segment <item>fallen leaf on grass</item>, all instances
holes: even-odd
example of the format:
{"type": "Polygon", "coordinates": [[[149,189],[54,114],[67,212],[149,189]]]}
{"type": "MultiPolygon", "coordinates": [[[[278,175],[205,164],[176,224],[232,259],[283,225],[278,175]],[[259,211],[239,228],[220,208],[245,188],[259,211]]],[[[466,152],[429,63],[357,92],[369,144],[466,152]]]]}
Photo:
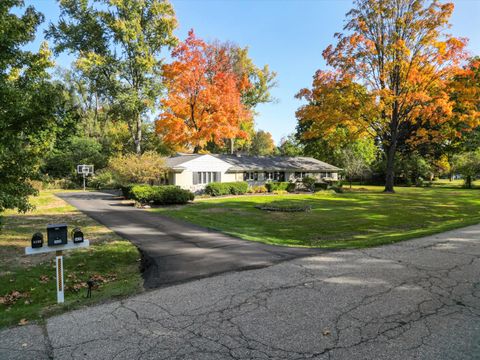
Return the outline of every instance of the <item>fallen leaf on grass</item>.
{"type": "Polygon", "coordinates": [[[15,290],[12,290],[11,292],[3,296],[0,296],[0,304],[7,305],[13,305],[18,300],[22,298],[27,298],[29,297],[29,293],[25,292],[25,294],[15,290]]]}
{"type": "Polygon", "coordinates": [[[77,283],[73,283],[73,285],[68,285],[66,288],[67,291],[75,292],[79,292],[82,288],[86,288],[87,286],[86,282],[75,282],[77,283]]]}
{"type": "Polygon", "coordinates": [[[19,325],[21,326],[26,325],[28,324],[28,320],[24,318],[20,320],[18,324],[19,325]]]}
{"type": "Polygon", "coordinates": [[[40,278],[40,282],[44,284],[48,282],[50,280],[48,276],[46,275],[41,275],[40,278]]]}

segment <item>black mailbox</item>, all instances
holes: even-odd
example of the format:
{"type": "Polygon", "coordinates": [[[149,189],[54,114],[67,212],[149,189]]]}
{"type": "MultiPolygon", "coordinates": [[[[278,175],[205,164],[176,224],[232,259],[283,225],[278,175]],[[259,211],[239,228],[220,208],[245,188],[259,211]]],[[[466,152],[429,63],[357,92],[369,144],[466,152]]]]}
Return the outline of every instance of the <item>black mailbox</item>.
{"type": "Polygon", "coordinates": [[[73,243],[81,243],[84,241],[84,237],[83,233],[79,228],[75,228],[72,232],[72,237],[73,243]]]}
{"type": "Polygon", "coordinates": [[[34,248],[39,248],[43,246],[43,234],[39,232],[37,232],[32,236],[31,243],[31,247],[34,248]]]}
{"type": "Polygon", "coordinates": [[[67,225],[65,224],[52,224],[47,226],[47,230],[48,246],[54,246],[67,244],[67,240],[68,234],[67,225]]]}

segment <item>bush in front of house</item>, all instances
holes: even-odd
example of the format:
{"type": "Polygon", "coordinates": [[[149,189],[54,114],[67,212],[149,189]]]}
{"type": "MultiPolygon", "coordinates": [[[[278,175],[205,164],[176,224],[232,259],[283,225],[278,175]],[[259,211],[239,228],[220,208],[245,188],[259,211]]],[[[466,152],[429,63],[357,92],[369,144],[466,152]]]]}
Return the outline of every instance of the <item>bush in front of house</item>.
{"type": "Polygon", "coordinates": [[[125,185],[122,185],[120,188],[122,192],[122,194],[125,198],[126,199],[131,200],[132,198],[133,200],[131,191],[134,186],[139,186],[135,184],[129,184],[125,185]]]}
{"type": "Polygon", "coordinates": [[[288,182],[270,182],[265,185],[268,191],[268,192],[281,191],[287,191],[287,190],[290,185],[290,183],[288,182]]]}
{"type": "Polygon", "coordinates": [[[266,187],[267,186],[261,185],[257,185],[259,186],[254,186],[250,187],[247,191],[249,193],[255,194],[262,193],[267,193],[268,191],[266,187]]]}
{"type": "Polygon", "coordinates": [[[327,188],[330,190],[336,191],[334,192],[336,193],[342,193],[344,192],[343,185],[344,184],[340,183],[337,185],[332,185],[327,188]]]}
{"type": "Polygon", "coordinates": [[[175,186],[155,186],[153,201],[154,204],[166,205],[175,204],[185,204],[189,201],[194,201],[194,195],[192,192],[180,188],[175,186]]]}
{"type": "Polygon", "coordinates": [[[292,193],[290,192],[295,192],[297,187],[297,184],[293,182],[289,182],[286,191],[292,193]]]}
{"type": "Polygon", "coordinates": [[[212,196],[219,196],[226,195],[230,194],[230,187],[227,185],[230,183],[225,183],[213,182],[208,184],[205,188],[205,193],[212,196]]]}
{"type": "Polygon", "coordinates": [[[228,182],[224,183],[216,182],[212,182],[205,187],[205,193],[212,196],[233,195],[238,195],[245,194],[248,189],[248,182],[228,182]]]}
{"type": "Polygon", "coordinates": [[[129,198],[143,204],[167,205],[174,204],[183,204],[194,200],[194,194],[191,192],[172,185],[159,186],[143,185],[132,185],[129,191],[129,198]]]}
{"type": "Polygon", "coordinates": [[[142,204],[146,204],[152,201],[154,196],[154,190],[153,186],[147,185],[133,185],[130,189],[129,194],[129,198],[138,202],[142,204]]]}
{"type": "Polygon", "coordinates": [[[234,183],[229,183],[230,185],[230,190],[231,194],[235,195],[239,195],[244,194],[247,192],[248,188],[248,183],[246,182],[232,182],[234,183]]]}
{"type": "Polygon", "coordinates": [[[96,173],[92,179],[87,182],[88,185],[93,188],[98,189],[118,189],[119,185],[117,181],[112,172],[106,169],[102,169],[96,173]]]}
{"type": "Polygon", "coordinates": [[[305,188],[310,191],[314,191],[315,190],[315,186],[316,180],[314,177],[307,176],[302,179],[302,182],[305,188]]]}
{"type": "Polygon", "coordinates": [[[313,186],[315,190],[316,193],[316,191],[327,190],[328,186],[328,184],[326,183],[315,183],[313,186]]]}

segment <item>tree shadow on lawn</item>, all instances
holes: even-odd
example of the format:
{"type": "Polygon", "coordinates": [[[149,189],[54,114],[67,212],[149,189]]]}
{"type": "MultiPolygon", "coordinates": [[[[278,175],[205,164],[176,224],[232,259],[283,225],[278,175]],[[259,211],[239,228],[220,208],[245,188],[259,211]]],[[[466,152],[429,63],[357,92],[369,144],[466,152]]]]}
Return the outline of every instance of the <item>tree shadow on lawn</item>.
{"type": "Polygon", "coordinates": [[[472,216],[472,210],[480,210],[480,203],[468,197],[439,197],[423,193],[420,197],[416,194],[385,194],[377,193],[369,194],[368,198],[361,198],[357,192],[353,198],[350,194],[340,194],[333,196],[317,197],[313,195],[302,198],[246,198],[226,199],[220,202],[203,202],[172,210],[165,208],[161,209],[162,213],[250,240],[255,240],[294,246],[321,246],[325,243],[369,240],[383,238],[387,241],[417,236],[427,233],[474,223],[480,220],[480,216],[472,216]],[[311,205],[311,212],[271,212],[255,208],[260,204],[273,202],[280,205],[305,204],[311,205]]]}

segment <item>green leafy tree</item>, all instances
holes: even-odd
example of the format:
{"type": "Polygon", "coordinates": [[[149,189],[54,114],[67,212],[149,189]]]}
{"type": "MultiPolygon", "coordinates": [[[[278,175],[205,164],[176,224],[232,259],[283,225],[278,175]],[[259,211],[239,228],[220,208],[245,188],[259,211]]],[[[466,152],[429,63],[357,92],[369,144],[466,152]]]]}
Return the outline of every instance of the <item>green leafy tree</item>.
{"type": "Polygon", "coordinates": [[[464,184],[466,188],[472,188],[472,182],[480,172],[480,150],[458,154],[453,157],[453,166],[454,172],[461,174],[464,180],[464,184]]]}
{"type": "Polygon", "coordinates": [[[399,161],[398,168],[397,172],[403,176],[407,184],[420,184],[426,179],[431,179],[433,175],[433,169],[432,165],[428,159],[422,156],[417,152],[412,152],[414,153],[403,154],[399,157],[399,161]]]}
{"type": "Polygon", "coordinates": [[[94,165],[94,170],[99,170],[103,168],[107,165],[107,160],[102,150],[102,145],[93,138],[79,137],[72,137],[60,148],[56,148],[49,153],[42,168],[42,172],[47,175],[54,178],[76,177],[76,167],[81,164],[94,165]]]}
{"type": "Polygon", "coordinates": [[[278,152],[283,156],[299,156],[303,155],[304,151],[303,146],[298,140],[295,135],[296,134],[291,134],[286,137],[284,137],[280,140],[280,144],[278,147],[278,152]]]}
{"type": "Polygon", "coordinates": [[[339,160],[344,174],[350,183],[350,189],[352,186],[352,180],[356,177],[362,177],[370,171],[370,167],[376,158],[376,148],[374,142],[369,139],[365,139],[361,140],[358,140],[347,146],[339,151],[339,160]]]}
{"type": "Polygon", "coordinates": [[[268,155],[274,155],[276,148],[271,133],[261,130],[255,132],[251,141],[250,154],[263,156],[268,155]]]}
{"type": "Polygon", "coordinates": [[[152,111],[158,107],[163,88],[162,77],[162,68],[163,62],[160,57],[162,49],[174,46],[178,39],[172,34],[177,24],[173,8],[167,0],[96,0],[91,2],[82,0],[60,0],[61,13],[59,24],[51,25],[46,35],[54,40],[56,53],[67,51],[77,56],[76,67],[91,86],[90,91],[94,91],[101,98],[109,99],[110,105],[109,111],[118,119],[122,119],[127,123],[136,153],[142,153],[143,124],[149,117],[152,111]]]}
{"type": "Polygon", "coordinates": [[[45,42],[37,53],[24,50],[24,46],[34,39],[37,27],[43,20],[43,15],[30,6],[25,9],[21,15],[12,14],[12,8],[22,8],[24,4],[22,0],[1,0],[0,5],[0,212],[8,208],[18,208],[21,212],[30,209],[28,197],[36,193],[35,189],[30,185],[30,180],[37,178],[40,160],[55,138],[56,131],[61,124],[59,117],[63,103],[62,89],[60,85],[51,82],[48,70],[53,64],[50,59],[50,52],[45,42]]]}

